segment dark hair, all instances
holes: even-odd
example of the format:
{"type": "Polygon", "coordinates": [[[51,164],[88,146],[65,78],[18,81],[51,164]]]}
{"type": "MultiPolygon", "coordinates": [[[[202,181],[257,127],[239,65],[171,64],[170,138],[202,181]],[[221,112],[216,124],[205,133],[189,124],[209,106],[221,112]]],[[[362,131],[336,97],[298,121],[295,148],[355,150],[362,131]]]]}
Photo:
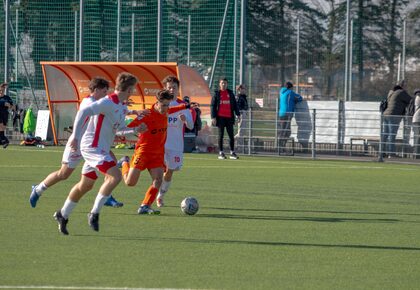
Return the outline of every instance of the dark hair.
{"type": "Polygon", "coordinates": [[[285,83],[285,87],[288,89],[292,88],[293,86],[293,84],[289,81],[285,83]]]}
{"type": "Polygon", "coordinates": [[[404,79],[401,80],[396,83],[396,86],[403,88],[405,86],[406,82],[404,79]]]}
{"type": "Polygon", "coordinates": [[[190,99],[189,96],[184,96],[183,99],[184,102],[189,103],[190,103],[190,99]]]}
{"type": "Polygon", "coordinates": [[[101,77],[93,77],[90,82],[88,87],[89,87],[90,92],[93,93],[95,89],[109,88],[109,82],[105,79],[101,77]]]}
{"type": "Polygon", "coordinates": [[[138,81],[138,79],[133,75],[127,72],[122,72],[117,76],[115,89],[118,91],[127,91],[128,89],[129,88],[135,85],[138,81]]]}
{"type": "Polygon", "coordinates": [[[158,92],[156,95],[157,100],[160,102],[162,102],[164,100],[172,100],[173,98],[173,96],[168,90],[164,89],[159,91],[158,92]]]}
{"type": "Polygon", "coordinates": [[[222,77],[219,79],[219,83],[220,81],[224,81],[228,82],[227,78],[226,77],[222,77]]]}
{"type": "Polygon", "coordinates": [[[2,83],[0,86],[2,88],[4,88],[8,86],[8,83],[2,83]]]}
{"type": "Polygon", "coordinates": [[[169,76],[166,76],[162,81],[162,82],[165,87],[167,83],[176,83],[179,88],[180,83],[177,77],[176,77],[172,75],[169,76]]]}

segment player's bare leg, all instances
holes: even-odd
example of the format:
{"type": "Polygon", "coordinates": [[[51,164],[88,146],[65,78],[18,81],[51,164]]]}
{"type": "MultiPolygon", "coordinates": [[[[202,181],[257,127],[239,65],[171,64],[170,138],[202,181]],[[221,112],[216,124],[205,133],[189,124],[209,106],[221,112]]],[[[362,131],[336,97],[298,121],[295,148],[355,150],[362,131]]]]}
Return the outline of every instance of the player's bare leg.
{"type": "Polygon", "coordinates": [[[121,181],[122,177],[121,172],[117,166],[113,166],[106,171],[104,181],[100,188],[96,198],[93,206],[88,216],[88,222],[91,228],[96,231],[99,231],[99,215],[100,211],[108,199],[112,192],[121,181]]]}
{"type": "Polygon", "coordinates": [[[164,196],[169,189],[169,188],[171,184],[172,178],[174,171],[174,170],[168,168],[165,173],[163,177],[163,180],[161,185],[159,191],[156,201],[157,201],[157,206],[159,207],[163,207],[164,205],[164,196]]]}
{"type": "Polygon", "coordinates": [[[84,175],[82,175],[80,180],[77,184],[73,186],[62,208],[54,213],[54,217],[57,221],[59,225],[59,231],[64,234],[68,236],[67,225],[69,216],[77,205],[79,200],[89,191],[93,188],[94,185],[97,178],[93,179],[88,177],[84,175]]]}
{"type": "Polygon", "coordinates": [[[32,186],[32,189],[31,194],[29,200],[32,207],[36,207],[37,202],[40,197],[45,190],[57,183],[64,180],[67,180],[71,175],[74,172],[75,168],[71,168],[67,166],[69,165],[65,163],[63,163],[60,169],[49,174],[40,184],[32,186]]]}

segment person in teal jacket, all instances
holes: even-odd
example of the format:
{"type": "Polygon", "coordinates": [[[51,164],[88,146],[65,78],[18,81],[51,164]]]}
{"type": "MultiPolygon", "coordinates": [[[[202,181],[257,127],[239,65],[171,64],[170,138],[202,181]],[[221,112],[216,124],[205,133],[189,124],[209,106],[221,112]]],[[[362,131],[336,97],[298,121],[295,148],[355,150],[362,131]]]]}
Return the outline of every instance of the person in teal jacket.
{"type": "Polygon", "coordinates": [[[279,140],[279,147],[282,152],[286,143],[291,134],[291,119],[293,118],[295,109],[295,104],[302,101],[302,96],[296,93],[292,89],[294,85],[290,82],[286,82],[284,86],[280,89],[279,98],[279,135],[278,133],[279,140]]]}

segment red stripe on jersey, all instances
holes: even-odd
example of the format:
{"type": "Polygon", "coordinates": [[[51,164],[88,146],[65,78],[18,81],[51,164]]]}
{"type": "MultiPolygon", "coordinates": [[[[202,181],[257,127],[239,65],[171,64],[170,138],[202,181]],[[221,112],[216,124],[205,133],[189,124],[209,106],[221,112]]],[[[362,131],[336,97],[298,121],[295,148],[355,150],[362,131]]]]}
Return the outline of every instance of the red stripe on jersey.
{"type": "Polygon", "coordinates": [[[96,127],[95,132],[94,138],[92,143],[92,147],[97,147],[98,145],[100,133],[103,123],[104,117],[103,113],[98,116],[98,123],[96,127]]]}
{"type": "Polygon", "coordinates": [[[82,126],[82,128],[85,127],[85,126],[89,120],[90,117],[86,117],[86,118],[82,126]]]}
{"type": "Polygon", "coordinates": [[[117,94],[114,93],[109,96],[109,97],[115,104],[119,104],[119,99],[117,95],[117,94]]]}

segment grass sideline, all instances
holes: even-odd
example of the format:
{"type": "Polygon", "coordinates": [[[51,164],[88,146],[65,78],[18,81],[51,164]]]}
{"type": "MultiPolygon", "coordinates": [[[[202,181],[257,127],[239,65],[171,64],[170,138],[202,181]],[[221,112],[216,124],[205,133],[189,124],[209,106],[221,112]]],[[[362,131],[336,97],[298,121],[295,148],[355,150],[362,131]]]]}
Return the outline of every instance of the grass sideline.
{"type": "MultiPolygon", "coordinates": [[[[300,160],[296,159],[240,156],[239,160],[217,160],[216,155],[198,154],[186,154],[183,171],[175,174],[174,181],[160,216],[138,216],[136,211],[150,180],[147,172],[143,172],[137,187],[130,188],[120,183],[114,196],[126,204],[120,209],[104,208],[101,214],[100,233],[93,232],[87,225],[87,214],[92,205],[98,186],[82,200],[70,218],[68,236],[59,235],[52,213],[61,207],[71,186],[79,179],[79,170],[67,181],[58,184],[44,193],[35,209],[31,208],[28,201],[31,185],[40,181],[49,173],[59,167],[63,148],[59,147],[36,148],[12,146],[0,152],[0,289],[8,285],[26,287],[73,287],[83,290],[87,287],[223,289],[418,289],[420,282],[420,207],[419,166],[366,162],[300,160]],[[200,203],[200,210],[196,216],[185,216],[180,211],[179,205],[183,197],[194,195],[200,203]]],[[[115,150],[116,156],[131,155],[131,150],[115,150]]]]}

